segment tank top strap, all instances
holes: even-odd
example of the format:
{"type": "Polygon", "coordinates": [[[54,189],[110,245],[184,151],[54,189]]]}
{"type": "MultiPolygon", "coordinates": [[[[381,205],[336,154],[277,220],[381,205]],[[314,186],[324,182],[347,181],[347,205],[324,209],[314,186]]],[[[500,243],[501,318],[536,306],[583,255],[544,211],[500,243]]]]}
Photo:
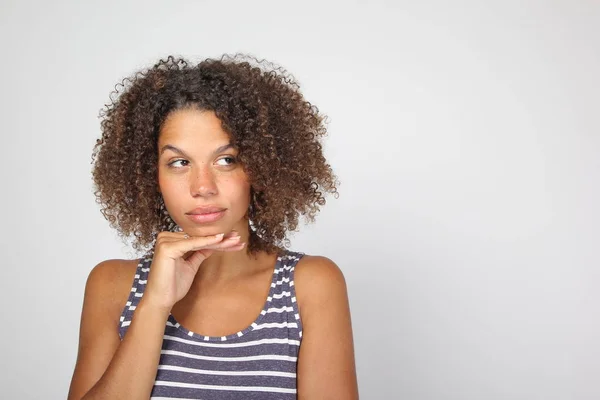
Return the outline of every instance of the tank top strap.
{"type": "Polygon", "coordinates": [[[279,294],[280,304],[285,307],[288,327],[295,329],[290,329],[290,334],[300,341],[302,337],[302,324],[297,303],[294,279],[294,273],[296,265],[300,259],[304,256],[304,253],[286,250],[280,257],[279,267],[277,271],[277,275],[275,285],[282,285],[279,294]]]}
{"type": "Polygon", "coordinates": [[[131,322],[134,312],[142,297],[147,283],[150,266],[152,260],[151,256],[147,254],[139,260],[134,277],[128,298],[120,316],[119,325],[119,334],[122,341],[127,329],[131,322]]]}

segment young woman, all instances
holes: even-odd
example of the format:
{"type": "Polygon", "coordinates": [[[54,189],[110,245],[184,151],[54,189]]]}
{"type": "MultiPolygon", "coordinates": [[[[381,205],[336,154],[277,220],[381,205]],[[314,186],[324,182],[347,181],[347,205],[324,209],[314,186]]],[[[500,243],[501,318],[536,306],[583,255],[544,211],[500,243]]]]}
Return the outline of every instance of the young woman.
{"type": "Polygon", "coordinates": [[[285,250],[287,232],[296,230],[300,214],[312,221],[324,202],[323,192],[337,194],[336,178],[323,156],[319,138],[325,134],[324,116],[302,96],[292,77],[270,64],[226,55],[219,60],[207,59],[196,65],[171,57],[124,81],[123,90],[106,108],[102,122],[102,136],[94,149],[93,178],[102,213],[123,238],[134,237],[133,248],[147,252],[139,260],[105,260],[93,268],[86,283],[77,360],[68,399],[131,399],[164,398],[213,399],[358,399],[350,315],[344,275],[329,258],[285,250]]]}

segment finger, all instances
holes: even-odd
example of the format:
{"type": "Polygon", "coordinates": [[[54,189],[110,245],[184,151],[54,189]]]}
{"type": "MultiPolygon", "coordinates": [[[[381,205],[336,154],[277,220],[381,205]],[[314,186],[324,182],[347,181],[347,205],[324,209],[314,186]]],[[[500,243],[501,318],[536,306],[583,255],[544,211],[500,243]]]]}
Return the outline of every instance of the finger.
{"type": "Polygon", "coordinates": [[[185,232],[175,232],[167,231],[163,231],[158,233],[157,238],[162,238],[179,239],[183,239],[185,235],[187,235],[192,236],[185,232]]]}
{"type": "Polygon", "coordinates": [[[240,243],[236,245],[229,247],[216,250],[217,251],[227,252],[234,251],[238,251],[243,249],[248,244],[244,242],[245,243],[240,243]]]}
{"type": "MultiPolygon", "coordinates": [[[[206,246],[201,247],[203,248],[215,250],[220,250],[234,246],[240,244],[241,239],[242,238],[238,236],[236,237],[232,237],[228,239],[224,239],[220,242],[206,246]]],[[[201,248],[197,248],[198,251],[201,248]]]]}
{"type": "Polygon", "coordinates": [[[244,243],[238,243],[231,246],[219,249],[215,249],[205,248],[199,250],[191,251],[189,256],[183,258],[190,264],[190,266],[195,272],[197,272],[201,264],[216,251],[221,251],[225,252],[238,251],[242,250],[246,245],[245,241],[244,243]]]}
{"type": "MultiPolygon", "coordinates": [[[[223,236],[223,241],[224,241],[235,238],[239,238],[240,236],[238,232],[234,230],[228,233],[223,236]]],[[[187,238],[185,235],[187,234],[183,233],[179,238],[184,239],[189,239],[196,236],[194,236],[188,234],[187,238]]]]}
{"type": "MultiPolygon", "coordinates": [[[[179,232],[166,232],[158,236],[156,240],[156,246],[163,245],[167,243],[172,243],[190,239],[192,237],[187,234],[183,232],[179,233],[179,232]]],[[[215,236],[214,234],[210,236],[205,236],[208,238],[215,236]]]]}
{"type": "MultiPolygon", "coordinates": [[[[197,250],[193,250],[189,252],[183,257],[186,261],[190,261],[195,253],[201,252],[205,257],[199,260],[200,263],[209,256],[216,251],[238,251],[242,249],[246,246],[246,243],[231,243],[229,244],[224,241],[215,245],[211,245],[197,250]]],[[[193,262],[197,261],[195,258],[193,262]]]]}
{"type": "Polygon", "coordinates": [[[224,236],[224,239],[227,239],[231,237],[239,236],[239,232],[235,230],[233,230],[229,232],[224,236]]]}
{"type": "Polygon", "coordinates": [[[196,271],[197,271],[202,262],[213,254],[214,250],[207,249],[203,249],[196,251],[192,252],[191,256],[186,260],[190,263],[195,272],[196,271]]]}
{"type": "MultiPolygon", "coordinates": [[[[201,236],[194,236],[189,234],[185,232],[177,232],[166,231],[159,233],[158,238],[163,240],[161,241],[169,242],[173,241],[178,240],[188,239],[198,237],[210,237],[215,235],[201,236]]],[[[223,240],[239,236],[239,234],[236,230],[232,230],[223,236],[223,240]]]]}
{"type": "Polygon", "coordinates": [[[202,237],[191,237],[188,239],[176,240],[172,241],[168,239],[166,239],[170,241],[164,243],[168,248],[169,255],[174,259],[181,257],[188,252],[201,249],[211,245],[214,245],[222,241],[224,234],[220,234],[202,237]]]}
{"type": "Polygon", "coordinates": [[[234,244],[242,240],[241,236],[237,235],[235,236],[226,237],[220,242],[216,244],[219,246],[226,246],[232,244],[234,244]]]}
{"type": "MultiPolygon", "coordinates": [[[[161,239],[165,241],[171,241],[176,240],[189,239],[192,237],[209,237],[214,235],[202,236],[194,236],[184,232],[161,231],[158,235],[158,239],[161,239]]],[[[239,236],[239,231],[233,230],[223,236],[223,239],[227,239],[231,237],[239,236]]]]}

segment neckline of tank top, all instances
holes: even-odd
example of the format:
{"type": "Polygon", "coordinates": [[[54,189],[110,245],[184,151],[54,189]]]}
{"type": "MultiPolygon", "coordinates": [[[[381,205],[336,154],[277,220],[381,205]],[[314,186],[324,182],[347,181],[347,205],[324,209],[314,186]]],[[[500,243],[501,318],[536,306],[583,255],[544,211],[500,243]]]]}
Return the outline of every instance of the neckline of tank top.
{"type": "Polygon", "coordinates": [[[224,342],[242,338],[247,334],[255,329],[255,326],[259,324],[264,319],[275,290],[278,274],[278,269],[282,268],[284,258],[296,253],[286,249],[283,249],[278,255],[274,266],[269,291],[262,308],[257,317],[249,326],[239,331],[232,334],[221,336],[206,336],[189,330],[179,323],[171,313],[169,313],[167,325],[174,328],[183,333],[188,340],[193,340],[205,342],[224,342]]]}

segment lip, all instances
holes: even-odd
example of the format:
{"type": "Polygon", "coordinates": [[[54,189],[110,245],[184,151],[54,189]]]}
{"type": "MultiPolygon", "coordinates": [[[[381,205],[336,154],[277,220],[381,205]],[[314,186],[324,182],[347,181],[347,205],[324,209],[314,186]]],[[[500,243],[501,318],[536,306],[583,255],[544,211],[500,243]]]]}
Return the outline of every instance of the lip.
{"type": "Polygon", "coordinates": [[[220,212],[225,211],[225,208],[216,206],[203,206],[194,209],[188,212],[187,214],[199,215],[200,214],[207,214],[216,213],[220,212]]]}
{"type": "Polygon", "coordinates": [[[221,207],[209,206],[204,207],[200,207],[193,210],[185,215],[192,221],[196,223],[208,223],[216,221],[220,219],[224,216],[226,209],[221,207]]]}

